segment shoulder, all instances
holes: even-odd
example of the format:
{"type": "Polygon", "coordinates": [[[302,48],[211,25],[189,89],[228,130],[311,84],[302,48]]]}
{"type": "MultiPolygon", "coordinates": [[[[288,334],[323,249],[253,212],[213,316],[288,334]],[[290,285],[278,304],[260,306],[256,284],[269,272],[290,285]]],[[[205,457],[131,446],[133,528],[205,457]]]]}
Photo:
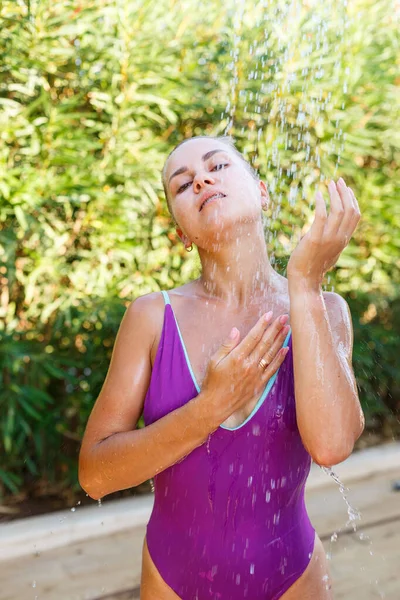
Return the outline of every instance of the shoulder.
{"type": "Polygon", "coordinates": [[[323,292],[323,295],[326,307],[330,317],[334,322],[340,322],[351,323],[351,315],[349,306],[346,300],[336,292],[323,292]]]}
{"type": "Polygon", "coordinates": [[[127,307],[123,320],[126,324],[127,328],[131,331],[132,335],[138,335],[147,340],[151,348],[159,336],[163,322],[165,304],[162,292],[151,292],[140,296],[136,297],[127,307]]]}
{"type": "Polygon", "coordinates": [[[155,292],[151,292],[135,298],[128,306],[127,311],[132,314],[138,314],[144,316],[148,315],[150,313],[154,310],[158,310],[164,306],[164,301],[163,294],[159,291],[155,292]]]}

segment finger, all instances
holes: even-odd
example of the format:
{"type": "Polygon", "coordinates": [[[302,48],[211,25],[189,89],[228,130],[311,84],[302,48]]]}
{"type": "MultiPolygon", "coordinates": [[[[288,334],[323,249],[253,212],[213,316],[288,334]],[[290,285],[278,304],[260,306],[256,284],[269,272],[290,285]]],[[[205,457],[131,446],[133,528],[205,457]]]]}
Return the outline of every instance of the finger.
{"type": "Polygon", "coordinates": [[[280,351],[289,331],[290,331],[290,326],[285,326],[279,334],[275,340],[271,348],[266,351],[263,357],[266,362],[271,363],[275,358],[280,351]]]}
{"type": "Polygon", "coordinates": [[[325,201],[321,192],[318,191],[315,195],[315,214],[314,221],[310,230],[310,235],[312,239],[316,241],[320,241],[323,237],[324,229],[326,224],[327,216],[325,201]]]}
{"type": "Polygon", "coordinates": [[[268,311],[270,312],[262,315],[258,321],[243,339],[236,347],[233,352],[239,356],[243,358],[247,358],[261,340],[266,328],[271,321],[272,317],[272,311],[268,311]]]}
{"type": "Polygon", "coordinates": [[[330,197],[330,211],[326,227],[326,232],[327,236],[333,238],[336,234],[340,226],[345,213],[345,211],[341,197],[335,184],[333,180],[331,180],[328,186],[328,189],[330,197]]]}
{"type": "Polygon", "coordinates": [[[269,327],[259,344],[256,347],[251,355],[250,359],[255,361],[258,363],[262,357],[268,364],[272,362],[273,359],[282,346],[283,343],[291,327],[287,325],[282,326],[278,318],[273,325],[269,327]]]}
{"type": "Polygon", "coordinates": [[[351,196],[352,196],[353,204],[355,208],[354,219],[355,223],[354,230],[355,230],[358,224],[361,219],[361,213],[358,202],[354,194],[353,189],[349,188],[351,196]]]}
{"type": "Polygon", "coordinates": [[[357,203],[355,201],[355,197],[353,192],[350,186],[347,186],[347,190],[348,190],[353,207],[356,209],[358,208],[357,205],[357,203]]]}
{"type": "Polygon", "coordinates": [[[347,244],[356,228],[361,216],[358,204],[353,191],[351,188],[346,186],[346,193],[345,195],[348,202],[348,206],[346,206],[347,218],[343,220],[342,225],[339,232],[344,239],[347,244]]]}
{"type": "Polygon", "coordinates": [[[353,189],[350,187],[348,188],[351,194],[353,202],[358,214],[359,218],[361,217],[361,213],[358,202],[355,196],[353,189]]]}
{"type": "Polygon", "coordinates": [[[355,216],[353,202],[350,192],[343,179],[341,177],[338,182],[338,189],[343,203],[344,209],[344,215],[337,232],[347,245],[350,239],[355,227],[355,216]]]}
{"type": "MultiPolygon", "coordinates": [[[[271,363],[266,367],[261,376],[262,380],[267,381],[270,379],[279,368],[284,361],[286,356],[289,351],[289,347],[287,346],[280,349],[278,353],[275,356],[271,363]]],[[[261,371],[261,366],[260,369],[261,371]]]]}
{"type": "Polygon", "coordinates": [[[229,335],[220,346],[217,351],[213,354],[212,359],[213,365],[217,366],[221,360],[225,358],[238,343],[240,338],[239,332],[235,326],[231,331],[229,335]]]}

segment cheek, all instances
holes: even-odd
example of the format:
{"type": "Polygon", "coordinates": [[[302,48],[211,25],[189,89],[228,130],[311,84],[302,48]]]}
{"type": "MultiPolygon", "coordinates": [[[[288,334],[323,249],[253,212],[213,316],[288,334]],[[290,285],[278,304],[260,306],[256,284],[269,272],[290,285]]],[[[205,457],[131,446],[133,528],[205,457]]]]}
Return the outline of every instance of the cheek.
{"type": "Polygon", "coordinates": [[[175,219],[184,233],[190,237],[197,229],[197,210],[193,203],[189,201],[185,202],[182,198],[182,201],[180,200],[173,205],[173,208],[175,219]]]}
{"type": "Polygon", "coordinates": [[[247,181],[239,180],[236,185],[232,190],[231,196],[237,203],[242,208],[246,210],[252,209],[256,209],[261,208],[260,200],[259,195],[252,185],[247,181]]]}

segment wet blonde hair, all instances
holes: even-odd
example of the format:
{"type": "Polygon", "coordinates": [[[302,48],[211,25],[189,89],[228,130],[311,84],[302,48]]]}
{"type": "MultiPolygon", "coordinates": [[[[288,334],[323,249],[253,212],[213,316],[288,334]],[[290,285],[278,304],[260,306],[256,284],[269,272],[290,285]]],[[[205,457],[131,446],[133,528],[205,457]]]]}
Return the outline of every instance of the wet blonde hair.
{"type": "Polygon", "coordinates": [[[259,176],[257,172],[246,160],[240,152],[235,146],[233,138],[230,136],[212,136],[200,135],[185,139],[176,146],[173,149],[169,154],[164,164],[162,171],[162,182],[168,209],[175,222],[175,220],[172,209],[170,203],[170,199],[168,195],[167,186],[166,173],[168,161],[173,152],[182,145],[187,142],[194,139],[206,139],[215,140],[223,143],[229,147],[245,164],[245,166],[255,180],[259,182],[259,176]]]}

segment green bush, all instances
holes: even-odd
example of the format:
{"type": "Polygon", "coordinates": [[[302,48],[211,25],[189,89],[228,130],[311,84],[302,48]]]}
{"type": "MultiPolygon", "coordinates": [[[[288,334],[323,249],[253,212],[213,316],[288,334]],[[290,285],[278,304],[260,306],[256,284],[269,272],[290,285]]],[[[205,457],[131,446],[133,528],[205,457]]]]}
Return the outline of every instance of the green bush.
{"type": "Polygon", "coordinates": [[[87,418],[104,381],[119,323],[128,304],[140,294],[176,286],[199,274],[198,258],[186,254],[171,225],[162,192],[160,172],[167,153],[185,136],[232,133],[240,150],[256,166],[271,190],[273,205],[268,221],[268,249],[272,264],[283,273],[301,227],[311,224],[315,188],[329,178],[342,176],[357,194],[363,217],[348,247],[326,279],[325,289],[334,289],[348,300],[354,321],[354,365],[362,403],[369,419],[388,419],[399,410],[399,377],[394,360],[399,324],[399,148],[400,140],[398,99],[399,81],[398,14],[393,15],[388,2],[362,0],[345,5],[325,3],[313,8],[305,2],[295,16],[283,2],[270,2],[268,9],[235,2],[197,4],[192,0],[103,0],[84,2],[76,0],[1,1],[0,140],[0,288],[0,448],[4,459],[0,475],[3,496],[24,489],[64,492],[77,489],[77,455],[87,418]]]}

